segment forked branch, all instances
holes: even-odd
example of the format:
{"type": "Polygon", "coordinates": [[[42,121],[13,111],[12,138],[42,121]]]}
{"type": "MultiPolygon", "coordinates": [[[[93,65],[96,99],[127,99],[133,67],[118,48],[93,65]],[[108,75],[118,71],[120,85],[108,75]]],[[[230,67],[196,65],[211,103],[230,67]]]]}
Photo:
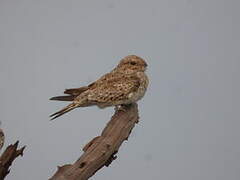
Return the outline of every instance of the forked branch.
{"type": "Polygon", "coordinates": [[[101,135],[94,138],[83,148],[84,153],[82,155],[75,163],[66,165],[59,167],[57,171],[49,180],[86,180],[92,176],[100,169],[105,166],[109,166],[113,160],[117,158],[116,154],[124,140],[127,140],[134,126],[138,121],[139,117],[138,116],[138,111],[137,104],[134,104],[124,109],[124,111],[119,111],[117,110],[102,132],[101,135]]]}
{"type": "Polygon", "coordinates": [[[10,171],[9,169],[12,163],[18,156],[22,156],[23,154],[23,152],[25,148],[25,146],[19,149],[18,148],[18,143],[19,143],[18,141],[14,144],[9,145],[3,153],[0,158],[0,180],[3,180],[10,171]]]}

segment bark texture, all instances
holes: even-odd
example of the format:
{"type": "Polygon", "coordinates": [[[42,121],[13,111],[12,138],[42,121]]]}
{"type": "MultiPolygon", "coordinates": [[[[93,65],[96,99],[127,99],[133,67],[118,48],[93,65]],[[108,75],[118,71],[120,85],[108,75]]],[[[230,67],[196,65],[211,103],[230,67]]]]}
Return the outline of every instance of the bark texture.
{"type": "Polygon", "coordinates": [[[113,160],[117,158],[116,154],[124,140],[127,140],[134,126],[138,121],[139,117],[138,116],[138,111],[137,104],[133,104],[123,109],[125,111],[119,111],[117,110],[102,132],[101,135],[94,138],[83,148],[84,153],[82,155],[76,162],[72,164],[68,164],[58,168],[57,172],[49,180],[87,180],[92,176],[100,169],[105,166],[109,166],[113,160]]]}
{"type": "Polygon", "coordinates": [[[1,156],[0,159],[0,180],[3,180],[10,171],[9,169],[12,163],[18,156],[22,156],[23,154],[23,152],[25,148],[25,146],[19,149],[18,148],[18,142],[19,144],[18,140],[16,143],[12,145],[12,144],[8,146],[1,156]]]}

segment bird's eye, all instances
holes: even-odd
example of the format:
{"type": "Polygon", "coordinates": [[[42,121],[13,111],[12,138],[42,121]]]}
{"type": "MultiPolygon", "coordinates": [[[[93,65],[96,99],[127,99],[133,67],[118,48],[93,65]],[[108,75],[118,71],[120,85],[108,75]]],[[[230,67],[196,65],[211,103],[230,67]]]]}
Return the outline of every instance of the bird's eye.
{"type": "Polygon", "coordinates": [[[131,65],[136,65],[136,62],[130,62],[131,65]]]}

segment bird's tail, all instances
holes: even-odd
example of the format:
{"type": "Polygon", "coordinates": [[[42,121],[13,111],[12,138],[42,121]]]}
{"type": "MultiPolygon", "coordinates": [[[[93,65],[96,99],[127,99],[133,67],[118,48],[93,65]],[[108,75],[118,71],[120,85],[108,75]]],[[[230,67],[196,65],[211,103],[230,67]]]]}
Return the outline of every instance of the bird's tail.
{"type": "Polygon", "coordinates": [[[76,108],[77,106],[78,108],[78,104],[74,103],[72,103],[70,104],[59,111],[55,113],[50,115],[51,118],[52,116],[51,120],[53,120],[57,118],[70,111],[76,108]]]}

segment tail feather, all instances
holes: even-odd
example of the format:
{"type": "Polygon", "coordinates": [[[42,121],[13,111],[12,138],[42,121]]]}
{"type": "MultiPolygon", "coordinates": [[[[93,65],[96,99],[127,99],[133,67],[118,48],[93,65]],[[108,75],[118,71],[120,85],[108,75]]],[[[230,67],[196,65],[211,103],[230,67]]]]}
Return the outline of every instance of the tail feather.
{"type": "Polygon", "coordinates": [[[51,115],[49,116],[53,118],[50,119],[53,120],[57,118],[70,111],[76,108],[77,106],[78,108],[78,105],[74,103],[70,104],[59,111],[55,113],[54,113],[51,115]]]}
{"type": "Polygon", "coordinates": [[[64,101],[72,101],[77,97],[75,96],[72,95],[68,96],[56,96],[49,99],[51,100],[64,101]]]}

